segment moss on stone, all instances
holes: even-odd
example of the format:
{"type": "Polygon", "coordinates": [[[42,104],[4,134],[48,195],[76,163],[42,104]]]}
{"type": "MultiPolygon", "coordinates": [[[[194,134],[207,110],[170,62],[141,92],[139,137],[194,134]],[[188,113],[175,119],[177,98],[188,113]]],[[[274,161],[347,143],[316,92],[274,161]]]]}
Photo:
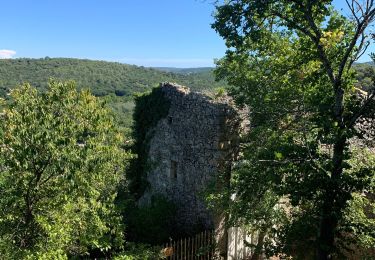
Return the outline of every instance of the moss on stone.
{"type": "Polygon", "coordinates": [[[137,199],[142,195],[148,184],[146,178],[146,173],[149,166],[147,161],[148,161],[149,142],[152,138],[153,134],[152,130],[162,118],[165,118],[168,114],[170,106],[170,101],[165,96],[160,86],[158,87],[151,90],[153,91],[138,95],[135,98],[135,106],[133,116],[134,121],[133,132],[134,144],[132,152],[138,156],[132,162],[130,171],[128,171],[128,179],[130,183],[130,189],[137,199]]]}

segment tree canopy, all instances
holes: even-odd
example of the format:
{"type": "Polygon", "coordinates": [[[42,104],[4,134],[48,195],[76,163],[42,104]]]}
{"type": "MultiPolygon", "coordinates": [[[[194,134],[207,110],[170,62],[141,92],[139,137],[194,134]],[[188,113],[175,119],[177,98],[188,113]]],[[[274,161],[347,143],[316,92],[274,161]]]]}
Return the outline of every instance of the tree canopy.
{"type": "Polygon", "coordinates": [[[367,212],[374,210],[373,202],[368,195],[374,192],[375,157],[371,147],[361,145],[366,137],[358,126],[362,121],[371,122],[374,113],[368,113],[374,105],[374,81],[366,83],[366,93],[357,88],[356,75],[353,64],[364,52],[369,44],[368,26],[373,22],[375,13],[374,3],[370,0],[361,5],[358,1],[347,1],[352,17],[346,17],[333,9],[332,1],[301,0],[283,1],[232,0],[218,3],[213,28],[225,39],[228,49],[224,58],[218,61],[217,77],[221,79],[225,78],[231,86],[230,91],[238,103],[250,106],[252,130],[246,139],[242,162],[232,176],[232,183],[224,198],[230,200],[231,193],[236,195],[228,205],[233,222],[246,224],[252,229],[260,230],[265,236],[257,249],[270,254],[287,254],[305,258],[330,259],[335,256],[344,255],[357,246],[367,248],[375,248],[374,221],[367,212]],[[353,217],[354,213],[361,217],[353,217]]]}
{"type": "Polygon", "coordinates": [[[114,247],[121,247],[123,242],[123,233],[120,215],[114,204],[118,185],[123,176],[124,165],[129,154],[122,149],[123,139],[116,126],[111,112],[104,103],[93,96],[87,91],[77,91],[73,82],[60,83],[56,81],[50,81],[46,92],[41,92],[27,84],[11,90],[11,103],[2,108],[0,128],[0,253],[2,257],[13,259],[53,259],[89,255],[94,251],[105,252],[114,247]]]}

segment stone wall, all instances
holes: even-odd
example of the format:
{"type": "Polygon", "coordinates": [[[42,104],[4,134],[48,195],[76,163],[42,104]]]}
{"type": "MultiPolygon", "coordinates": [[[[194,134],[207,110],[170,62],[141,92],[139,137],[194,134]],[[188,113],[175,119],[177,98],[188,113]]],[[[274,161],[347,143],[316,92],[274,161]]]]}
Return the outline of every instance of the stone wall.
{"type": "MultiPolygon", "coordinates": [[[[361,137],[361,138],[356,137],[351,140],[351,144],[358,147],[368,148],[375,152],[375,100],[371,100],[368,104],[366,108],[362,117],[357,120],[355,127],[361,137]]],[[[368,93],[361,90],[358,94],[358,98],[361,102],[362,105],[368,97],[368,93]]]]}
{"type": "Polygon", "coordinates": [[[170,108],[167,116],[159,121],[152,131],[152,136],[149,143],[148,162],[151,166],[147,174],[147,179],[150,185],[139,202],[144,205],[150,203],[152,196],[160,194],[171,200],[177,205],[178,209],[176,218],[177,224],[176,228],[186,234],[191,234],[200,230],[218,228],[223,217],[213,215],[206,207],[203,201],[203,193],[209,185],[214,183],[219,173],[229,176],[231,163],[238,153],[238,138],[243,130],[247,127],[247,122],[241,119],[246,111],[236,109],[231,99],[225,96],[215,99],[199,93],[191,92],[189,88],[169,83],[164,83],[160,86],[165,96],[170,102],[170,108]]]}

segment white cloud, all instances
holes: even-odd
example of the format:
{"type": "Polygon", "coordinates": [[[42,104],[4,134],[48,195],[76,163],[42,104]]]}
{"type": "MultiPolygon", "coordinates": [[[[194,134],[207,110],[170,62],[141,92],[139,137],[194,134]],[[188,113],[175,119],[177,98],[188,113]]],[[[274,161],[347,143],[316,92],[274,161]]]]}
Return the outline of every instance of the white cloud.
{"type": "Polygon", "coordinates": [[[12,50],[0,50],[0,59],[9,59],[13,57],[16,53],[16,51],[12,50]]]}

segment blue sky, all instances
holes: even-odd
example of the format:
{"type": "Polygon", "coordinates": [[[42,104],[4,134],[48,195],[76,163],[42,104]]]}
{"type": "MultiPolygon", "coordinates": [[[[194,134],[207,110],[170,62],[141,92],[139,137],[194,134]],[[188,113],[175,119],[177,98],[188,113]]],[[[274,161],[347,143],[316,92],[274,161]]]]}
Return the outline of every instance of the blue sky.
{"type": "MultiPolygon", "coordinates": [[[[214,9],[212,5],[213,0],[2,0],[0,5],[1,9],[0,16],[0,56],[7,57],[25,57],[38,58],[47,56],[52,57],[69,57],[113,61],[146,66],[200,67],[213,66],[213,59],[222,57],[225,52],[224,42],[209,26],[213,22],[212,13],[214,9]]],[[[336,8],[342,8],[345,1],[341,0],[335,0],[336,8]]],[[[367,56],[361,60],[370,60],[367,56]]]]}

